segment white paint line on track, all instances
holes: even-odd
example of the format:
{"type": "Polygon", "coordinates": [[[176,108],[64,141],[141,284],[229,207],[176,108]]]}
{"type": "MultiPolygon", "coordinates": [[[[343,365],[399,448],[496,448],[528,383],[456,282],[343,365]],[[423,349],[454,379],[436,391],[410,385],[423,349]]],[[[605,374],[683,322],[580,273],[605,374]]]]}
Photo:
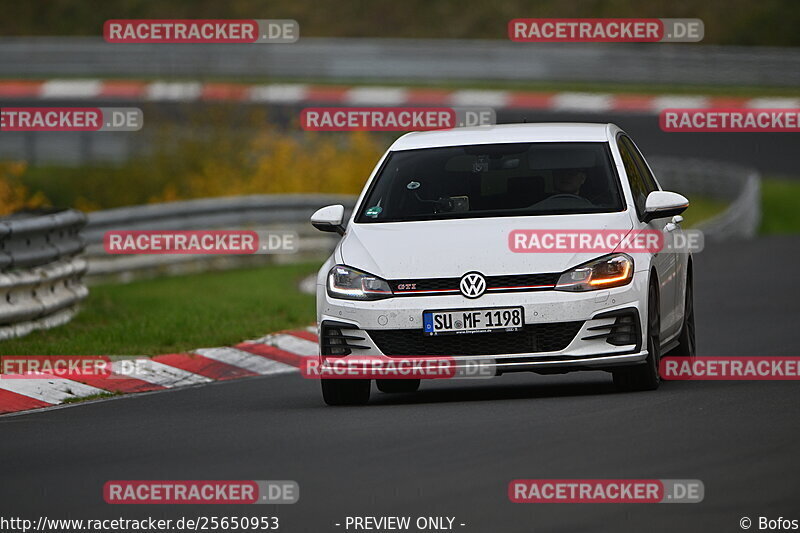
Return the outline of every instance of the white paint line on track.
{"type": "Polygon", "coordinates": [[[139,358],[134,361],[130,360],[124,361],[116,361],[112,363],[112,369],[115,373],[137,379],[168,388],[212,382],[212,379],[174,367],[157,362],[147,358],[139,358]]]}
{"type": "Polygon", "coordinates": [[[90,98],[98,96],[101,92],[103,83],[99,80],[62,80],[55,79],[46,82],[42,84],[40,95],[43,98],[90,98]]]}
{"type": "Polygon", "coordinates": [[[270,85],[259,85],[251,87],[248,92],[249,100],[256,102],[269,102],[292,103],[303,101],[306,99],[307,91],[307,85],[299,84],[272,84],[270,85]]]}
{"type": "Polygon", "coordinates": [[[56,378],[52,379],[0,379],[0,388],[52,404],[58,404],[68,399],[84,397],[99,394],[108,393],[108,391],[67,379],[56,378]]]}
{"type": "Polygon", "coordinates": [[[612,94],[596,93],[565,92],[556,94],[552,99],[551,108],[555,110],[566,111],[597,112],[603,112],[611,110],[613,102],[613,98],[612,94]]]}
{"type": "Polygon", "coordinates": [[[389,87],[358,87],[349,90],[346,94],[344,99],[347,104],[354,105],[384,105],[388,106],[395,105],[403,105],[407,100],[407,90],[403,88],[389,87]]]}
{"type": "Polygon", "coordinates": [[[657,96],[652,103],[652,107],[653,111],[659,112],[665,109],[673,108],[674,109],[701,109],[708,108],[710,104],[709,98],[702,96],[657,96]]]}
{"type": "Polygon", "coordinates": [[[267,343],[280,349],[289,352],[303,356],[315,356],[319,354],[319,348],[317,343],[291,335],[285,334],[277,334],[272,336],[267,343]]]}
{"type": "Polygon", "coordinates": [[[309,326],[306,328],[305,329],[310,332],[314,334],[318,334],[318,327],[315,325],[311,325],[313,326],[309,326]]]}
{"type": "Polygon", "coordinates": [[[202,84],[198,82],[154,82],[147,85],[145,93],[145,98],[149,100],[167,100],[180,101],[193,100],[198,98],[202,91],[202,84]]]}
{"type": "Polygon", "coordinates": [[[450,105],[455,106],[468,106],[491,107],[501,108],[506,107],[509,101],[509,93],[506,91],[484,90],[460,90],[454,92],[450,98],[450,105]]]}
{"type": "Polygon", "coordinates": [[[216,361],[241,368],[262,375],[267,375],[289,373],[297,371],[297,369],[291,366],[270,359],[233,348],[204,348],[194,350],[195,353],[216,361]]]}

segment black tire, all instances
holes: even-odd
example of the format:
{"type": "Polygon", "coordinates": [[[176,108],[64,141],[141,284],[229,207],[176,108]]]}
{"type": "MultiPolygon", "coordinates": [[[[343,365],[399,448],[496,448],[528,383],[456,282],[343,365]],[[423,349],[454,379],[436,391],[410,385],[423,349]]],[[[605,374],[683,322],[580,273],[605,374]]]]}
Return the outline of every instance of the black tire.
{"type": "Polygon", "coordinates": [[[656,284],[651,282],[648,294],[647,333],[647,344],[648,356],[644,363],[633,366],[621,368],[612,372],[615,386],[622,391],[639,391],[656,390],[660,383],[659,369],[660,353],[660,317],[658,293],[656,284]]]}
{"type": "Polygon", "coordinates": [[[684,321],[681,333],[678,339],[679,345],[668,354],[673,356],[692,357],[696,357],[695,325],[693,299],[693,277],[690,270],[687,277],[684,314],[684,321]]]}
{"type": "Polygon", "coordinates": [[[349,405],[363,405],[368,403],[370,395],[371,381],[364,379],[323,379],[321,382],[322,393],[325,403],[332,406],[349,405]]]}
{"type": "Polygon", "coordinates": [[[378,390],[384,393],[410,393],[415,392],[419,389],[421,380],[419,379],[385,379],[387,380],[377,379],[376,383],[378,390]]]}

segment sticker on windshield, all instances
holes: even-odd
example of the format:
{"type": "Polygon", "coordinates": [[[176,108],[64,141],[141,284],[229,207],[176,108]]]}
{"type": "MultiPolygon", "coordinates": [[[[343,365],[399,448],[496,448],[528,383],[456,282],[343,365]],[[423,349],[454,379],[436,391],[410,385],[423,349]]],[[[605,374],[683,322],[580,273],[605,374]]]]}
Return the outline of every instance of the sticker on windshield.
{"type": "Polygon", "coordinates": [[[365,216],[376,218],[382,211],[382,207],[378,206],[374,206],[367,209],[365,213],[365,216]]]}

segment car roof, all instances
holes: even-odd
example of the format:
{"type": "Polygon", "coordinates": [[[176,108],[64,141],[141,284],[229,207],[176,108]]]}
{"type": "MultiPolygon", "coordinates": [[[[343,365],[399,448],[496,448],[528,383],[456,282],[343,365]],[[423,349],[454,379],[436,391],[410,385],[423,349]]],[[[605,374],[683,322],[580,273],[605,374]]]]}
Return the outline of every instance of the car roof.
{"type": "Polygon", "coordinates": [[[484,144],[538,142],[607,142],[619,129],[616,125],[608,123],[525,123],[521,124],[511,124],[419,132],[411,132],[397,139],[389,149],[393,151],[452,146],[484,144]]]}

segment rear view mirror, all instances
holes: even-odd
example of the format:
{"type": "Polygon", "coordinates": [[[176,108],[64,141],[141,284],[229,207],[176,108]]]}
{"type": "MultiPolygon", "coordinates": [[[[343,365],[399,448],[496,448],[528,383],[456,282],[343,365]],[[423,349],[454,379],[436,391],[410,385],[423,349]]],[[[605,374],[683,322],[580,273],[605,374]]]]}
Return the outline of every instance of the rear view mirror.
{"type": "Polygon", "coordinates": [[[646,223],[656,219],[670,217],[680,215],[689,205],[688,199],[677,193],[665,191],[653,191],[647,197],[645,207],[644,222],[646,223]]]}
{"type": "Polygon", "coordinates": [[[318,230],[326,232],[335,232],[340,235],[344,235],[345,231],[343,224],[344,214],[345,210],[343,205],[329,205],[318,210],[311,216],[311,224],[318,230]]]}

